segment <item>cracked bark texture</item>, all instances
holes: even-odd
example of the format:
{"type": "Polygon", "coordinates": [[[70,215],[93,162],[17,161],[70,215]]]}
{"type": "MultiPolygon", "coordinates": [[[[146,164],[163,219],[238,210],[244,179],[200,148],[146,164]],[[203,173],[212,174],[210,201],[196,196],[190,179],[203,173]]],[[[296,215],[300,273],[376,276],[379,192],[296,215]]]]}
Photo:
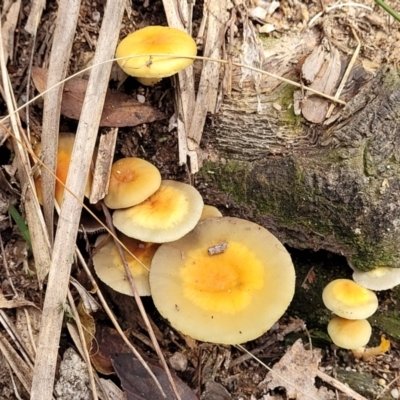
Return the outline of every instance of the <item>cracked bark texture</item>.
{"type": "MultiPolygon", "coordinates": [[[[400,267],[400,124],[400,77],[397,71],[385,66],[368,79],[360,66],[355,67],[344,94],[347,104],[340,112],[340,117],[329,126],[308,124],[293,113],[293,88],[267,78],[259,84],[258,93],[250,84],[239,86],[236,74],[233,87],[238,89],[225,98],[218,114],[214,115],[205,130],[203,142],[207,159],[198,177],[198,185],[206,200],[233,208],[235,212],[268,228],[285,243],[296,248],[323,249],[344,255],[350,264],[367,271],[381,265],[400,267]]],[[[303,38],[302,45],[286,57],[272,57],[265,66],[267,70],[291,77],[295,75],[293,62],[315,45],[315,41],[303,38]]]]}

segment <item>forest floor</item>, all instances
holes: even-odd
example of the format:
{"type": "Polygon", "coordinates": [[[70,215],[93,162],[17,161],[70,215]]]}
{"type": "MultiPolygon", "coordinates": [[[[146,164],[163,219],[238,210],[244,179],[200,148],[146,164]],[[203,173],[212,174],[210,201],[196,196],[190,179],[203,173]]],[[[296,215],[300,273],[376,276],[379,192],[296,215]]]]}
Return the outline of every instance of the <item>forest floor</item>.
{"type": "MultiPolygon", "coordinates": [[[[383,332],[391,341],[391,351],[366,362],[354,359],[351,352],[334,347],[324,329],[329,316],[327,311],[319,312],[323,307],[320,297],[323,286],[332,279],[351,277],[351,270],[342,256],[323,251],[314,252],[288,249],[295,265],[297,278],[295,299],[283,317],[263,336],[240,347],[197,342],[173,329],[158,313],[149,297],[143,301],[163,354],[181,381],[182,399],[202,398],[206,400],[229,399],[378,399],[400,398],[400,334],[396,334],[397,324],[391,331],[375,323],[371,346],[377,345],[383,332]]],[[[46,281],[42,289],[36,277],[34,259],[20,228],[9,215],[10,203],[24,216],[24,189],[19,185],[15,169],[13,139],[0,127],[0,399],[29,399],[29,391],[23,383],[24,369],[16,366],[25,353],[27,383],[32,377],[35,343],[40,327],[40,315],[46,293],[46,281]]],[[[227,12],[232,15],[235,8],[248,17],[262,36],[276,39],[307,30],[309,22],[321,12],[320,21],[338,46],[350,33],[345,27],[353,27],[362,39],[361,52],[372,70],[383,64],[397,65],[400,53],[400,23],[393,21],[371,0],[360,2],[365,8],[353,5],[329,10],[332,2],[326,0],[302,2],[295,0],[269,2],[263,1],[234,1],[227,12]],[[260,10],[268,10],[263,20],[260,16],[260,10]]],[[[174,89],[169,78],[152,87],[144,87],[132,78],[122,77],[118,67],[113,66],[109,88],[145,103],[162,113],[163,118],[119,129],[114,158],[137,156],[148,160],[160,170],[163,179],[172,179],[196,185],[196,177],[191,175],[187,165],[179,165],[177,132],[171,124],[174,113],[174,89]]],[[[31,67],[48,68],[57,10],[57,2],[48,2],[39,22],[36,37],[26,32],[25,27],[32,10],[32,2],[5,0],[0,8],[4,51],[8,59],[7,71],[18,107],[40,92],[41,74],[31,67]]],[[[122,390],[128,399],[158,399],[162,397],[130,354],[103,310],[94,313],[83,323],[84,329],[95,336],[99,351],[91,358],[104,386],[115,385],[113,394],[99,396],[111,399],[123,398],[122,390]],[[143,384],[139,390],[134,384],[139,379],[143,384]]],[[[154,367],[164,388],[168,387],[142,318],[132,298],[117,293],[99,281],[99,286],[126,335],[150,365],[154,367]]],[[[74,318],[67,309],[61,336],[56,378],[60,393],[64,390],[74,390],[73,395],[54,395],[64,399],[91,398],[88,374],[84,363],[70,355],[70,348],[80,353],[73,334],[74,318]],[[68,383],[61,367],[68,357],[73,358],[72,374],[76,382],[68,383]]],[[[105,5],[103,0],[83,0],[67,76],[89,66],[95,51],[105,5]]],[[[162,1],[147,1],[133,0],[128,8],[130,16],[124,15],[120,38],[132,31],[150,25],[167,25],[162,1]]],[[[39,99],[18,113],[22,126],[33,145],[41,140],[43,102],[39,99]]],[[[67,113],[61,116],[60,132],[75,132],[78,124],[76,97],[64,100],[77,118],[67,113]]],[[[91,256],[97,233],[78,233],[77,244],[91,269],[91,256]]],[[[388,309],[396,310],[400,293],[396,290],[378,293],[381,315],[388,309]]],[[[75,261],[71,276],[90,293],[91,285],[81,264],[75,261]]],[[[196,2],[193,13],[193,37],[197,37],[203,14],[203,2],[196,2]]],[[[0,85],[0,120],[8,115],[4,83],[0,85]]],[[[241,209],[220,209],[224,216],[243,217],[241,209]]],[[[71,286],[72,295],[78,305],[83,294],[78,284],[71,286]]],[[[235,36],[240,37],[243,20],[237,18],[235,36]]],[[[213,200],[208,192],[207,203],[220,206],[221,199],[213,200]]],[[[400,3],[394,0],[390,4],[400,11],[400,3]]],[[[11,128],[8,119],[3,124],[11,128]]],[[[84,312],[77,310],[82,320],[84,312]]]]}

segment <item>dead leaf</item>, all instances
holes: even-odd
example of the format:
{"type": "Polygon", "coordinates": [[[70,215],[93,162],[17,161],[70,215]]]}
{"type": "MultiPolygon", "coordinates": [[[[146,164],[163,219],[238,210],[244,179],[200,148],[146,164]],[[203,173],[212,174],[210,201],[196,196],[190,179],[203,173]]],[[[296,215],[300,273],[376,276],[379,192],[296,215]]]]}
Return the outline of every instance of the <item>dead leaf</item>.
{"type": "Polygon", "coordinates": [[[38,308],[35,304],[22,298],[18,298],[9,300],[8,301],[2,293],[0,293],[0,309],[6,308],[7,309],[18,308],[16,307],[31,306],[37,308],[38,308]]]}
{"type": "Polygon", "coordinates": [[[293,344],[293,345],[286,353],[279,362],[274,365],[272,369],[273,372],[269,372],[264,380],[258,386],[273,390],[279,387],[284,387],[286,390],[286,395],[288,399],[305,400],[332,400],[336,397],[333,392],[328,390],[324,387],[317,389],[315,385],[315,380],[316,374],[312,371],[317,371],[318,365],[321,359],[321,353],[320,349],[309,350],[305,350],[300,339],[293,344]]]}
{"type": "Polygon", "coordinates": [[[114,373],[114,369],[111,360],[112,355],[130,352],[130,350],[119,334],[115,329],[99,324],[97,324],[95,337],[92,343],[92,347],[90,353],[91,360],[93,365],[98,372],[107,375],[114,373]]]}
{"type": "MultiPolygon", "coordinates": [[[[107,127],[117,127],[134,126],[159,120],[164,119],[165,115],[160,111],[146,104],[140,103],[124,93],[108,90],[106,96],[100,123],[100,126],[107,127]]],[[[88,81],[76,77],[65,82],[61,110],[61,114],[72,119],[79,120],[87,87],[88,81]]],[[[32,67],[32,78],[37,90],[41,93],[46,89],[47,70],[39,67],[32,67]]]]}
{"type": "MultiPolygon", "coordinates": [[[[113,366],[120,380],[126,395],[126,400],[165,400],[161,393],[148,373],[137,359],[131,354],[116,354],[112,359],[113,366]]],[[[168,399],[175,398],[170,386],[168,379],[163,369],[157,365],[152,364],[148,362],[148,364],[160,383],[168,399]]],[[[198,400],[198,398],[192,390],[178,377],[174,375],[174,380],[181,398],[185,400],[198,400]]]]}

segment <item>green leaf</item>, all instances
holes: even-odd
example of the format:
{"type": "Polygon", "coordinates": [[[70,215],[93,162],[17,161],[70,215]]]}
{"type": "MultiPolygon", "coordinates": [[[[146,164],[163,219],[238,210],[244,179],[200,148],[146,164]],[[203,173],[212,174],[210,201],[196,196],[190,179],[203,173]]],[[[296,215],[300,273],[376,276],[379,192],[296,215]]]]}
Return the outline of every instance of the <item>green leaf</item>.
{"type": "Polygon", "coordinates": [[[31,248],[31,240],[28,227],[24,220],[16,208],[11,204],[10,204],[8,208],[8,211],[14,221],[18,227],[20,231],[22,236],[26,242],[30,250],[31,248]]]}

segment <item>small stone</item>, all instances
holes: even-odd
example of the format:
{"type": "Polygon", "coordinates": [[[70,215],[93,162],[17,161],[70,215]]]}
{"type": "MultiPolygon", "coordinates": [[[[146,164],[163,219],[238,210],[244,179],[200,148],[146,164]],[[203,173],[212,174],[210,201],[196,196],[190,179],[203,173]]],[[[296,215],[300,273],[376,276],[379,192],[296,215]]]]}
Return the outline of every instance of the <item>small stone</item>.
{"type": "Polygon", "coordinates": [[[186,356],[179,352],[175,352],[169,359],[169,362],[172,368],[177,371],[181,371],[182,372],[186,370],[188,362],[188,360],[186,356]]]}
{"type": "Polygon", "coordinates": [[[396,387],[395,389],[392,389],[390,393],[393,399],[399,399],[399,391],[396,387]]]}

